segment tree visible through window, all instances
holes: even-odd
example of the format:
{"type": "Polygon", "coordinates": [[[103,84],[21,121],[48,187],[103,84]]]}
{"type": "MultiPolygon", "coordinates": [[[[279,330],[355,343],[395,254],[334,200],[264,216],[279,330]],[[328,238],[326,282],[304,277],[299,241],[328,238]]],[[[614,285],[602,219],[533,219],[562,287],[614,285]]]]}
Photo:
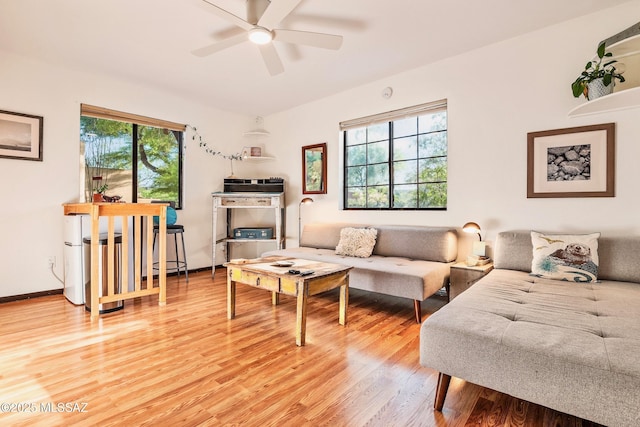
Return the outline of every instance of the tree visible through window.
{"type": "Polygon", "coordinates": [[[85,193],[89,201],[92,193],[106,186],[105,193],[111,196],[118,195],[127,201],[134,202],[149,200],[174,201],[177,208],[181,207],[181,179],[182,159],[181,150],[184,132],[120,121],[93,117],[81,116],[80,132],[85,168],[85,193]]]}
{"type": "Polygon", "coordinates": [[[344,205],[345,209],[447,209],[447,109],[438,108],[437,110],[410,117],[358,127],[350,127],[344,131],[344,205]]]}

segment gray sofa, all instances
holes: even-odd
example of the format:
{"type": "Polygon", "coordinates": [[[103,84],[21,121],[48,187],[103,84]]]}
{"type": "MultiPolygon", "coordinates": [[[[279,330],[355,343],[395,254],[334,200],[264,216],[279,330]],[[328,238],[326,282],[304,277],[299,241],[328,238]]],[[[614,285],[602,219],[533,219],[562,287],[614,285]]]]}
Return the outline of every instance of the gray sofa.
{"type": "Polygon", "coordinates": [[[340,231],[345,227],[370,227],[362,224],[330,223],[315,223],[305,225],[300,241],[300,247],[265,252],[263,256],[276,255],[343,264],[355,267],[350,273],[350,287],[414,300],[414,308],[417,322],[421,323],[421,309],[420,302],[432,295],[448,283],[451,263],[457,259],[457,233],[455,229],[438,227],[381,225],[369,226],[377,229],[378,234],[372,255],[367,258],[349,257],[335,254],[335,249],[340,239],[340,231]]]}
{"type": "Polygon", "coordinates": [[[531,276],[532,245],[529,231],[500,232],[495,243],[495,269],[469,289],[428,318],[420,328],[420,364],[440,372],[434,408],[442,410],[451,376],[458,378],[563,412],[609,426],[640,426],[640,238],[600,238],[598,250],[600,261],[597,283],[565,282],[531,276]]]}

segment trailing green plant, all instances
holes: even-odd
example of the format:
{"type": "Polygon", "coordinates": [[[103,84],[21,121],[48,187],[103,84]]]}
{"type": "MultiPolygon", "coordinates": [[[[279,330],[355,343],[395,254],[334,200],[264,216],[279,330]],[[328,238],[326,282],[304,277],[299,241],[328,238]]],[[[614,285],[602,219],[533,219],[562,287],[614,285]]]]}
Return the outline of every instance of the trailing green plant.
{"type": "Polygon", "coordinates": [[[203,148],[205,152],[213,156],[219,156],[225,159],[233,160],[242,161],[244,157],[241,153],[229,154],[225,154],[208,145],[207,142],[203,141],[202,136],[198,132],[196,127],[187,124],[186,127],[191,129],[193,132],[192,140],[199,140],[199,146],[203,148]]]}
{"type": "Polygon", "coordinates": [[[578,98],[581,94],[588,98],[588,91],[587,84],[602,77],[604,86],[608,86],[614,83],[614,79],[618,79],[621,83],[625,81],[624,77],[617,71],[614,65],[617,61],[615,60],[604,61],[614,55],[610,52],[606,52],[605,40],[598,45],[597,52],[598,60],[590,61],[586,64],[585,69],[575,81],[571,85],[574,97],[578,98]]]}

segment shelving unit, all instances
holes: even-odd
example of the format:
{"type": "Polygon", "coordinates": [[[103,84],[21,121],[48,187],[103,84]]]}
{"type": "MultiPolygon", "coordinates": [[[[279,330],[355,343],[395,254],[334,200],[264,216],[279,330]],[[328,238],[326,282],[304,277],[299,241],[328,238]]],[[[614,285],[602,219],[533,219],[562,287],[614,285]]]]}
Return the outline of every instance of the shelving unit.
{"type": "Polygon", "coordinates": [[[613,53],[612,59],[620,61],[623,59],[633,66],[627,65],[627,71],[624,76],[628,81],[618,86],[618,90],[613,93],[594,100],[588,101],[572,109],[569,113],[569,117],[577,117],[608,112],[640,107],[640,80],[633,80],[633,77],[639,73],[634,68],[640,68],[640,33],[619,41],[607,47],[607,50],[613,53]],[[633,69],[635,73],[630,72],[633,69]]]}
{"type": "MultiPolygon", "coordinates": [[[[284,192],[280,193],[258,192],[259,193],[237,192],[217,192],[212,194],[213,204],[212,235],[213,248],[212,251],[212,265],[215,266],[216,256],[216,246],[221,243],[225,245],[226,262],[230,260],[230,244],[239,243],[248,243],[271,242],[275,243],[277,249],[281,249],[284,247],[285,235],[285,207],[284,192]],[[274,212],[274,238],[270,239],[239,239],[233,237],[233,217],[232,212],[236,209],[272,209],[274,212]],[[217,240],[217,229],[219,218],[218,213],[219,209],[226,209],[226,237],[217,240]]],[[[215,272],[215,268],[212,268],[212,276],[215,272]]]]}

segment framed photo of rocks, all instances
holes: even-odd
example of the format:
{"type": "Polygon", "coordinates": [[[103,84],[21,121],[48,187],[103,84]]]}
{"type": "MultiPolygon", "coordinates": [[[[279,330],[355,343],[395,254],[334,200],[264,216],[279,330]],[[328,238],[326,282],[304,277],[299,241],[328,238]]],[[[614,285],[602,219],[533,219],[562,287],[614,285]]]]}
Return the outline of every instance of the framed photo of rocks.
{"type": "Polygon", "coordinates": [[[615,171],[615,122],[595,125],[527,133],[527,198],[594,197],[614,197],[615,171]]]}

